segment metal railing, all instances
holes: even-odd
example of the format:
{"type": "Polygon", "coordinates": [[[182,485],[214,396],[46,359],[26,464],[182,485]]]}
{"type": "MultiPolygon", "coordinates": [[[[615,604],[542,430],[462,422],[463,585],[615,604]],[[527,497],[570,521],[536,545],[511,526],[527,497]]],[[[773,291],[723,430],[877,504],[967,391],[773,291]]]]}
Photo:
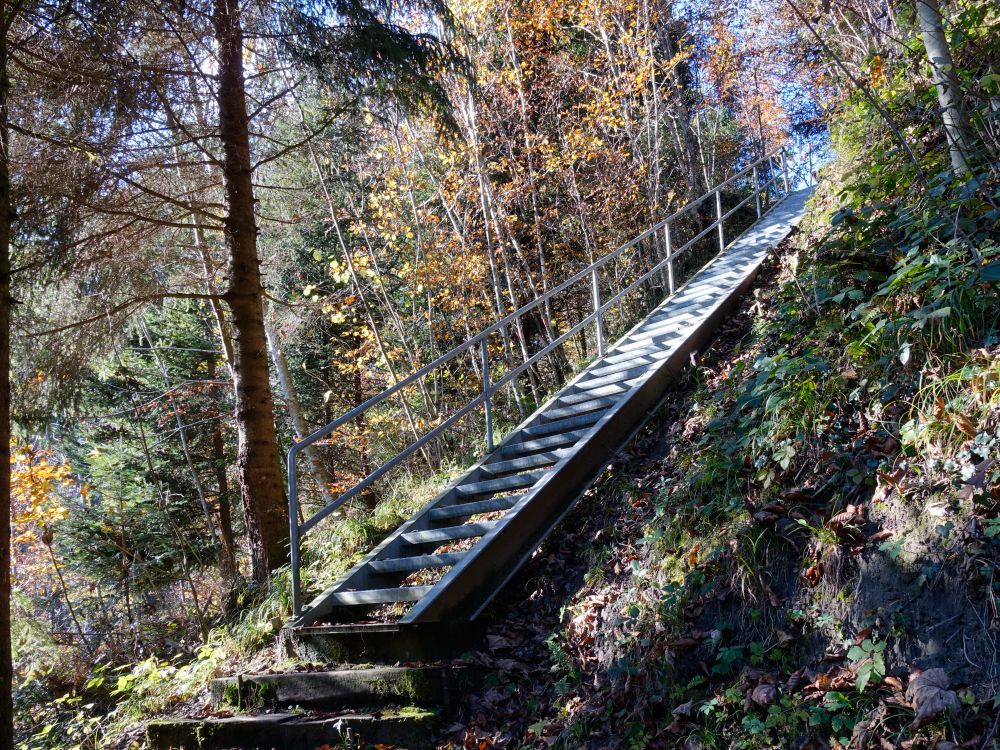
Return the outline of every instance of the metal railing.
{"type": "Polygon", "coordinates": [[[789,177],[786,153],[783,147],[772,151],[645,231],[575,274],[400,381],[292,445],[287,456],[287,464],[293,611],[296,617],[302,613],[300,559],[300,544],[303,536],[329,515],[365,490],[407,458],[454,426],[461,418],[482,406],[484,410],[486,448],[491,452],[495,447],[492,405],[493,395],[587,326],[595,323],[598,357],[606,352],[605,315],[607,311],[656,275],[666,273],[665,285],[671,296],[676,292],[674,266],[678,258],[713,231],[717,231],[719,252],[726,249],[725,222],[753,199],[758,222],[789,190],[789,177]],[[436,369],[475,348],[479,348],[482,388],[478,395],[329,503],[300,523],[296,463],[299,453],[420,380],[436,369]],[[589,283],[592,312],[497,380],[491,381],[489,348],[487,342],[490,335],[517,323],[521,317],[548,303],[556,295],[585,280],[589,283]],[[664,258],[618,293],[602,302],[599,272],[629,249],[651,237],[656,242],[659,231],[663,233],[664,258]],[[676,249],[670,225],[714,196],[716,220],[676,249]],[[724,214],[722,191],[748,175],[754,190],[724,214]],[[775,199],[765,211],[763,203],[769,195],[775,199]]]}

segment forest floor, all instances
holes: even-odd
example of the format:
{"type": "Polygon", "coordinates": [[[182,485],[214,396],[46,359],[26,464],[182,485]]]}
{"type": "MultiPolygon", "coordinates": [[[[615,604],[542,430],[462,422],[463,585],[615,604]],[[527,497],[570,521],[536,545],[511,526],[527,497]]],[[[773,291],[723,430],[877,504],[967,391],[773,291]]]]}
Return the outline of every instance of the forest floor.
{"type": "MultiPolygon", "coordinates": [[[[493,606],[487,645],[477,658],[492,672],[480,691],[471,696],[440,746],[458,748],[833,748],[992,748],[998,725],[997,616],[991,589],[995,551],[990,518],[997,493],[991,462],[981,461],[964,481],[949,481],[923,473],[901,453],[900,441],[881,423],[869,421],[869,393],[822,407],[834,425],[808,446],[774,446],[776,471],[722,483],[716,476],[734,472],[718,458],[732,427],[721,418],[726,404],[738,405],[759,380],[760,363],[778,344],[800,352],[818,337],[775,327],[795,269],[788,267],[802,236],[792,239],[765,268],[742,306],[677,383],[669,400],[580,502],[493,606]]],[[[794,389],[823,392],[802,371],[788,378],[794,389]]],[[[863,373],[844,372],[841,379],[849,384],[863,373]]]]}

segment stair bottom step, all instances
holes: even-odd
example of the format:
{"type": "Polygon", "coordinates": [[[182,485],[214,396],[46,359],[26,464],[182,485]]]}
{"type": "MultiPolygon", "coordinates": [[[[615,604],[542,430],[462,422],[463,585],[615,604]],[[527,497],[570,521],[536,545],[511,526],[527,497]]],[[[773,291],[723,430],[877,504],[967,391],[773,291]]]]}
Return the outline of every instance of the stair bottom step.
{"type": "Polygon", "coordinates": [[[389,665],[405,662],[424,662],[449,661],[457,658],[467,651],[480,649],[484,635],[483,624],[465,622],[448,624],[438,623],[419,626],[405,625],[394,623],[380,623],[316,625],[299,628],[286,628],[281,631],[280,652],[301,661],[324,663],[343,663],[348,662],[389,665]]]}
{"type": "Polygon", "coordinates": [[[451,705],[462,695],[475,688],[480,675],[478,668],[462,665],[348,668],[333,670],[244,675],[216,679],[211,682],[212,702],[218,707],[242,710],[280,710],[295,707],[317,710],[342,710],[347,706],[371,708],[378,706],[413,705],[432,707],[451,705]]]}
{"type": "Polygon", "coordinates": [[[152,721],[147,726],[147,738],[150,746],[159,750],[227,750],[234,747],[243,750],[271,750],[275,748],[316,748],[326,745],[338,747],[351,735],[363,746],[381,744],[416,750],[434,747],[434,738],[439,722],[437,714],[430,711],[407,709],[394,714],[388,712],[379,714],[348,713],[338,716],[309,717],[305,715],[282,713],[207,719],[183,719],[152,721]]]}

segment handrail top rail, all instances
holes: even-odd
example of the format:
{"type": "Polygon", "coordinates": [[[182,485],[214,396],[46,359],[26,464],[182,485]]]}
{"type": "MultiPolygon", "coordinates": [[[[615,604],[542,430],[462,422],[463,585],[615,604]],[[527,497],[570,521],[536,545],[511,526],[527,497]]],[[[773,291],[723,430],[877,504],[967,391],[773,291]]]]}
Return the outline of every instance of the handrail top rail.
{"type": "Polygon", "coordinates": [[[728,186],[777,154],[784,151],[784,146],[779,146],[716,186],[641,233],[541,295],[488,326],[466,341],[450,350],[331,422],[292,444],[289,449],[287,461],[290,471],[294,471],[293,463],[298,453],[322,439],[363,413],[416,382],[435,369],[464,353],[513,321],[548,301],[555,295],[563,291],[590,275],[618,257],[626,250],[650,236],[704,201],[709,197],[728,186]]]}

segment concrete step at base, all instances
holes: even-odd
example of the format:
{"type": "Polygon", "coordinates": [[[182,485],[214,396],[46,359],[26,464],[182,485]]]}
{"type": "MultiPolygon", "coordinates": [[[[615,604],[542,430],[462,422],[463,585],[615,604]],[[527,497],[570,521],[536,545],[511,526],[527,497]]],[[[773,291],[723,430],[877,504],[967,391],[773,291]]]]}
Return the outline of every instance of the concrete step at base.
{"type": "Polygon", "coordinates": [[[356,668],[319,671],[240,675],[212,680],[210,685],[213,704],[217,707],[248,711],[297,707],[336,712],[346,707],[363,707],[369,710],[391,706],[407,705],[437,708],[456,705],[463,694],[476,687],[480,674],[478,669],[462,665],[356,668]]]}
{"type": "Polygon", "coordinates": [[[380,744],[410,750],[431,750],[441,722],[434,712],[414,710],[380,714],[345,714],[337,716],[312,717],[293,714],[264,714],[256,716],[236,716],[229,718],[157,720],[149,723],[146,730],[148,746],[158,750],[264,750],[310,750],[327,745],[332,747],[353,746],[367,747],[380,744]]]}
{"type": "Polygon", "coordinates": [[[486,627],[479,622],[439,623],[417,626],[394,623],[371,623],[306,626],[282,629],[279,638],[279,651],[285,656],[305,662],[332,664],[354,663],[391,666],[402,662],[406,663],[449,662],[481,647],[486,627]]]}

